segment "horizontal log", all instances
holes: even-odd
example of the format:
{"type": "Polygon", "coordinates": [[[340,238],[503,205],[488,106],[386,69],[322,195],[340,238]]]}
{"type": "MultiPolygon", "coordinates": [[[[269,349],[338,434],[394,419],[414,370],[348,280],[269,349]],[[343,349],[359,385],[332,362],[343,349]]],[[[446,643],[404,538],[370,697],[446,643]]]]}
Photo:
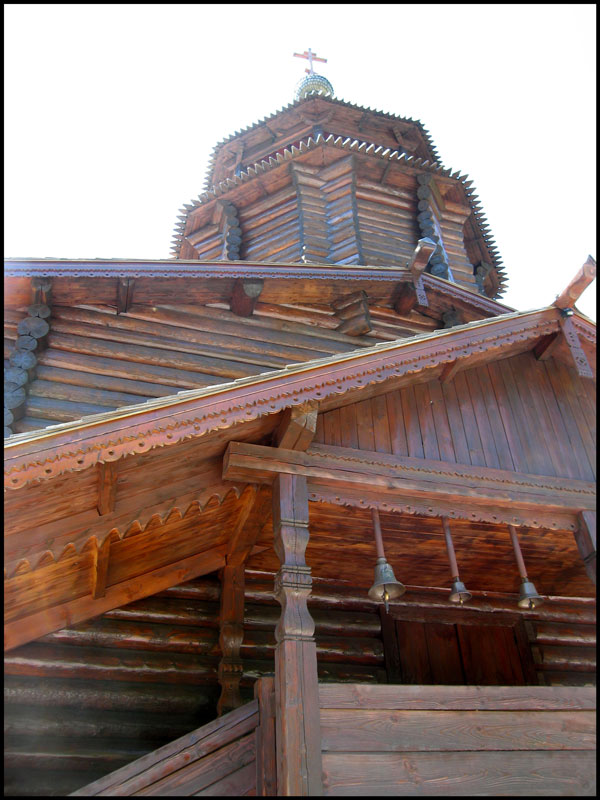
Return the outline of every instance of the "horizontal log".
{"type": "Polygon", "coordinates": [[[560,644],[572,646],[583,645],[592,647],[596,645],[596,631],[595,626],[589,625],[575,625],[571,624],[551,623],[542,621],[526,622],[526,627],[530,641],[540,644],[560,644]]]}
{"type": "Polygon", "coordinates": [[[33,746],[23,745],[13,745],[4,751],[4,764],[6,769],[17,769],[28,772],[33,769],[73,772],[77,771],[88,772],[90,764],[102,769],[104,773],[113,771],[142,756],[149,751],[147,747],[139,746],[132,742],[129,746],[123,745],[120,750],[115,750],[111,744],[90,742],[87,746],[79,745],[77,749],[66,746],[60,741],[53,744],[46,742],[41,753],[33,746]]]}
{"type": "Polygon", "coordinates": [[[595,671],[596,665],[596,648],[579,646],[573,647],[562,645],[532,645],[531,649],[536,669],[546,669],[576,671],[595,671]]]}
{"type": "Polygon", "coordinates": [[[50,348],[77,353],[103,357],[126,359],[130,361],[183,370],[228,378],[238,378],[261,373],[262,368],[257,365],[219,358],[204,356],[173,350],[94,338],[89,338],[89,332],[86,336],[58,333],[53,329],[48,338],[50,348]]]}
{"type": "Polygon", "coordinates": [[[97,388],[84,387],[71,384],[63,384],[59,382],[36,379],[29,384],[28,393],[30,397],[64,400],[75,403],[82,403],[113,408],[137,404],[145,401],[145,397],[129,394],[123,392],[109,391],[97,388]]]}
{"type": "Polygon", "coordinates": [[[61,709],[60,716],[68,716],[71,712],[63,709],[87,709],[91,711],[123,711],[148,714],[198,714],[205,708],[215,709],[218,696],[217,686],[194,686],[154,683],[129,683],[125,681],[91,680],[18,676],[6,674],[4,684],[4,700],[6,707],[14,703],[19,708],[25,706],[47,706],[53,709],[61,709]]]}
{"type": "MultiPolygon", "coordinates": [[[[378,614],[372,613],[363,613],[350,610],[344,611],[333,608],[327,610],[316,608],[311,608],[311,616],[315,624],[315,635],[346,637],[379,637],[381,632],[381,622],[378,614]]],[[[261,630],[273,630],[280,617],[281,611],[280,606],[271,598],[272,606],[253,604],[246,603],[244,614],[244,626],[246,630],[256,629],[261,630]]]]}
{"type": "Polygon", "coordinates": [[[407,753],[403,756],[396,753],[367,754],[347,753],[324,753],[323,758],[323,785],[325,795],[358,795],[371,797],[375,795],[422,794],[425,786],[428,796],[509,795],[541,796],[556,795],[595,795],[595,754],[587,751],[511,751],[469,753],[407,753]]]}
{"type": "MultiPolygon", "coordinates": [[[[35,708],[33,712],[27,709],[12,707],[5,707],[4,720],[4,734],[8,741],[13,741],[26,737],[30,746],[43,751],[46,741],[59,739],[84,740],[106,740],[105,744],[118,751],[120,742],[133,739],[138,745],[143,744],[153,749],[183,735],[199,725],[196,720],[191,716],[182,717],[160,714],[133,714],[128,710],[90,713],[86,708],[73,709],[67,714],[59,714],[49,705],[45,709],[35,708]]],[[[74,747],[72,743],[66,747],[74,747]]]]}
{"type": "Polygon", "coordinates": [[[27,403],[27,410],[29,414],[36,417],[59,422],[78,420],[85,416],[102,413],[108,410],[113,410],[117,406],[111,406],[95,404],[84,402],[72,402],[68,400],[60,400],[53,398],[45,397],[29,396],[27,403]]]}
{"type": "Polygon", "coordinates": [[[320,706],[324,709],[418,710],[495,711],[553,711],[557,710],[592,711],[596,709],[596,690],[586,688],[521,686],[463,686],[377,685],[373,686],[349,685],[336,686],[332,685],[319,685],[320,706]]]}
{"type": "MultiPolygon", "coordinates": [[[[190,389],[219,384],[223,382],[221,378],[213,375],[130,361],[119,357],[109,358],[94,356],[71,351],[67,352],[50,348],[39,354],[39,361],[42,365],[83,371],[93,374],[97,374],[119,378],[134,379],[174,387],[178,389],[190,389]]],[[[37,359],[32,353],[34,366],[37,359]]]]}
{"type": "Polygon", "coordinates": [[[27,317],[19,322],[17,328],[17,332],[22,336],[30,336],[37,340],[43,338],[49,331],[50,327],[47,321],[37,316],[30,316],[32,317],[27,317]]]}
{"type": "Polygon", "coordinates": [[[595,750],[595,713],[591,711],[497,711],[461,711],[446,710],[442,711],[350,709],[321,709],[322,750],[340,752],[391,752],[531,750],[595,750]]]}
{"type": "Polygon", "coordinates": [[[63,386],[77,386],[137,396],[137,402],[143,402],[143,398],[167,396],[175,393],[177,387],[163,386],[157,383],[152,383],[94,373],[83,372],[79,370],[46,366],[41,364],[36,367],[36,377],[42,380],[59,384],[63,386]]]}
{"type": "Polygon", "coordinates": [[[214,684],[217,680],[218,657],[200,659],[186,653],[171,654],[150,652],[141,653],[124,650],[117,651],[104,648],[75,647],[33,643],[22,646],[19,650],[5,654],[5,672],[10,675],[125,681],[194,684],[214,684]]]}
{"type": "MultiPolygon", "coordinates": [[[[226,356],[229,351],[236,354],[244,354],[246,360],[254,356],[280,357],[273,362],[275,366],[295,360],[304,360],[306,356],[302,349],[281,343],[270,343],[239,335],[233,335],[229,332],[220,332],[217,340],[212,331],[198,330],[157,321],[149,321],[128,315],[114,315],[86,309],[66,309],[61,307],[56,309],[56,321],[52,328],[74,333],[81,329],[86,334],[139,344],[151,342],[167,349],[178,349],[184,352],[198,353],[220,357],[226,356]],[[68,327],[67,322],[80,324],[82,328],[68,327]]],[[[310,355],[315,358],[320,351],[316,350],[310,355]]]]}

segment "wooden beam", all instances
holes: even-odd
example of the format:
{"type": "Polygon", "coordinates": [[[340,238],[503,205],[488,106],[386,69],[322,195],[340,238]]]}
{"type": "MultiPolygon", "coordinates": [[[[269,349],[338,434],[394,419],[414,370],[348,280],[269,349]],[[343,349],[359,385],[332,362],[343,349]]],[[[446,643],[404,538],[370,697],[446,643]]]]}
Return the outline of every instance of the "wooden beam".
{"type": "Polygon", "coordinates": [[[426,268],[430,257],[436,248],[436,243],[428,237],[424,237],[418,240],[416,247],[407,266],[411,273],[415,283],[422,274],[426,268]]]}
{"type": "Polygon", "coordinates": [[[262,279],[249,279],[245,280],[238,278],[235,282],[230,303],[230,310],[237,315],[243,317],[251,317],[257,301],[262,291],[264,282],[262,279]]]}
{"type": "Polygon", "coordinates": [[[282,607],[282,613],[276,628],[275,675],[277,769],[277,793],[283,796],[319,795],[323,793],[318,679],[314,623],[306,606],[312,583],[311,571],[305,560],[305,552],[309,537],[308,522],[308,497],[306,479],[302,476],[280,474],[275,479],[273,487],[273,521],[275,550],[281,565],[275,580],[275,594],[282,607]]]}
{"type": "Polygon", "coordinates": [[[240,650],[244,634],[244,580],[245,570],[244,563],[234,566],[225,566],[221,571],[221,590],[219,623],[220,627],[219,641],[222,657],[218,667],[218,679],[221,686],[221,694],[217,704],[217,711],[219,716],[240,706],[243,702],[240,693],[240,683],[243,673],[243,663],[240,657],[240,650]]]}
{"type": "Polygon", "coordinates": [[[594,374],[591,368],[586,355],[581,346],[577,332],[570,316],[565,315],[561,315],[560,323],[563,335],[573,359],[573,361],[579,375],[583,377],[593,378],[594,374]]]}
{"type": "Polygon", "coordinates": [[[98,487],[97,510],[100,515],[104,515],[114,511],[116,494],[117,466],[116,462],[106,462],[104,463],[99,463],[97,467],[98,477],[97,483],[98,487]]]}
{"type": "Polygon", "coordinates": [[[214,571],[226,565],[223,548],[216,548],[192,556],[109,587],[101,598],[94,598],[90,595],[84,596],[12,621],[5,624],[5,650],[8,650],[52,632],[85,620],[136,600],[152,595],[169,587],[214,571]]]}
{"type": "Polygon", "coordinates": [[[338,333],[343,333],[347,335],[363,335],[369,332],[372,328],[367,296],[365,292],[361,290],[334,301],[332,305],[335,314],[341,322],[337,329],[338,333]]]}
{"type": "Polygon", "coordinates": [[[134,286],[135,281],[133,278],[121,277],[118,278],[116,308],[117,306],[117,314],[126,313],[133,304],[134,286]]]}
{"type": "Polygon", "coordinates": [[[242,505],[228,544],[227,557],[227,566],[235,566],[243,564],[250,554],[266,520],[270,504],[270,492],[264,487],[252,486],[245,490],[240,500],[242,505]]]}
{"type": "Polygon", "coordinates": [[[570,308],[574,305],[581,295],[596,277],[596,263],[590,254],[585,263],[563,291],[553,300],[553,305],[561,309],[570,308]]]}
{"type": "Polygon", "coordinates": [[[106,593],[106,586],[110,554],[111,534],[109,534],[100,546],[96,537],[92,538],[94,549],[94,557],[92,573],[92,589],[91,594],[93,599],[103,598],[106,593]]]}
{"type": "Polygon", "coordinates": [[[360,450],[313,444],[309,452],[291,451],[232,441],[226,451],[223,474],[226,479],[250,481],[272,484],[280,472],[307,477],[310,494],[333,503],[442,516],[486,520],[492,522],[560,529],[574,530],[576,526],[575,516],[581,510],[595,510],[595,484],[583,481],[517,473],[506,470],[398,456],[360,450]]]}
{"type": "Polygon", "coordinates": [[[579,552],[582,558],[588,575],[594,584],[596,584],[596,512],[592,511],[583,511],[578,514],[578,520],[579,526],[575,533],[575,538],[579,552]]]}
{"type": "Polygon", "coordinates": [[[455,376],[466,364],[466,360],[460,359],[455,359],[449,362],[444,366],[439,378],[440,383],[444,384],[450,382],[455,376]]]}
{"type": "Polygon", "coordinates": [[[299,406],[288,407],[283,411],[281,423],[274,433],[274,446],[286,449],[306,451],[315,436],[318,413],[318,403],[306,403],[299,406]]]}

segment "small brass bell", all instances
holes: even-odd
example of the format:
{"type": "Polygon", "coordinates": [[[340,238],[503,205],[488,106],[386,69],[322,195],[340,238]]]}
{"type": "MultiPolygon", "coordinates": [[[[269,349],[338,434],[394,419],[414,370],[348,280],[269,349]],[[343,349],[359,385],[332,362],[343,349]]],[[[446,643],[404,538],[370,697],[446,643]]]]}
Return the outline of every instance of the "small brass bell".
{"type": "Polygon", "coordinates": [[[462,604],[469,601],[472,597],[472,595],[466,588],[463,582],[456,576],[453,581],[449,598],[450,602],[462,604]]]}
{"type": "Polygon", "coordinates": [[[390,600],[397,599],[405,593],[406,587],[400,582],[395,579],[393,569],[384,557],[378,557],[375,567],[375,578],[374,583],[368,592],[368,596],[373,600],[379,602],[384,601],[386,612],[388,612],[389,608],[388,604],[390,600]]]}
{"type": "Polygon", "coordinates": [[[519,592],[518,606],[521,608],[527,608],[532,609],[540,606],[543,602],[543,598],[538,594],[534,584],[527,578],[523,578],[522,581],[519,592]]]}

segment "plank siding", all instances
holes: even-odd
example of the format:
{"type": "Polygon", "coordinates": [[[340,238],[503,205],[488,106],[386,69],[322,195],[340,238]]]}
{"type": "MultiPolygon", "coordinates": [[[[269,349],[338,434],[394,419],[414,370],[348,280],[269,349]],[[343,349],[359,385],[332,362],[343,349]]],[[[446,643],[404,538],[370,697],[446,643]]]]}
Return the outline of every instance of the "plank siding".
{"type": "Polygon", "coordinates": [[[478,687],[475,696],[469,687],[416,686],[408,687],[323,686],[320,691],[324,794],[354,796],[393,795],[472,795],[483,794],[543,796],[552,795],[595,795],[595,699],[590,690],[573,688],[561,694],[550,688],[533,690],[528,687],[478,687]]]}
{"type": "Polygon", "coordinates": [[[590,398],[594,392],[574,371],[553,359],[538,363],[530,352],[508,359],[458,372],[450,382],[441,383],[437,380],[405,387],[321,414],[315,442],[358,449],[543,475],[588,480],[596,478],[591,456],[595,451],[595,420],[592,416],[590,398]]]}

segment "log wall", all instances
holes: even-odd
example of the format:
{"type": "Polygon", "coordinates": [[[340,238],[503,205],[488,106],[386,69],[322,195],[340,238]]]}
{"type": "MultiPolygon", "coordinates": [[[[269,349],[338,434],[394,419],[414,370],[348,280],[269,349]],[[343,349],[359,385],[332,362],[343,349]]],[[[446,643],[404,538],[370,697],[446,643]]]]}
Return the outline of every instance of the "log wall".
{"type": "Polygon", "coordinates": [[[595,480],[595,383],[578,376],[575,370],[552,358],[547,361],[537,361],[531,352],[462,371],[446,384],[436,380],[408,387],[321,414],[318,421],[315,442],[406,456],[511,470],[525,473],[588,480],[595,480]]]}

